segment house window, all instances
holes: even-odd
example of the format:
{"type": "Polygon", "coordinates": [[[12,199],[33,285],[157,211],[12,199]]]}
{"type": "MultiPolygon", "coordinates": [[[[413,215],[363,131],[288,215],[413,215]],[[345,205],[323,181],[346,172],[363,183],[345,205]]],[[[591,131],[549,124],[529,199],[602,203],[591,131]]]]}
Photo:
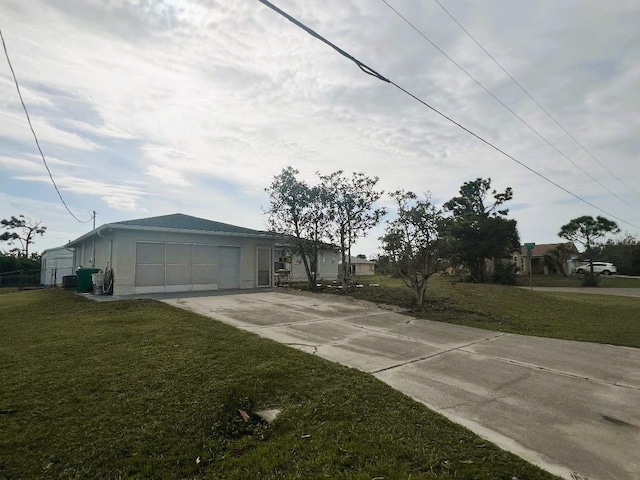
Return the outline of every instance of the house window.
{"type": "Polygon", "coordinates": [[[513,263],[516,264],[517,267],[518,261],[518,257],[514,255],[513,259],[513,263]]]}

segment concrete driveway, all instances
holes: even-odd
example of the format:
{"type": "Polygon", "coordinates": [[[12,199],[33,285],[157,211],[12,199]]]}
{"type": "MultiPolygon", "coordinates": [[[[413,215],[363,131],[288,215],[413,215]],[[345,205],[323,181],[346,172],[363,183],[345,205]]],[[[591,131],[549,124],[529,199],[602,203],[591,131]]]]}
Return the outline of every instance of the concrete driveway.
{"type": "Polygon", "coordinates": [[[352,299],[321,295],[306,296],[275,292],[264,292],[223,296],[177,298],[162,300],[172,305],[199,313],[330,360],[371,373],[381,380],[495,443],[564,478],[615,479],[640,479],[640,349],[513,335],[416,319],[352,299]]]}

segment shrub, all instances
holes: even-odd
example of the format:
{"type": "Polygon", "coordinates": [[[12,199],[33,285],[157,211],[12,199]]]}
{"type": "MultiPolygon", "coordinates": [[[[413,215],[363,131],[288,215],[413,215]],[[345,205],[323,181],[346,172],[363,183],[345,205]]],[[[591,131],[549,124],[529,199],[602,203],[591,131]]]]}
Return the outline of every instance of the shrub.
{"type": "Polygon", "coordinates": [[[493,272],[491,276],[491,282],[494,283],[506,285],[515,285],[517,278],[516,271],[516,267],[511,263],[504,263],[497,261],[494,268],[493,272]]]}

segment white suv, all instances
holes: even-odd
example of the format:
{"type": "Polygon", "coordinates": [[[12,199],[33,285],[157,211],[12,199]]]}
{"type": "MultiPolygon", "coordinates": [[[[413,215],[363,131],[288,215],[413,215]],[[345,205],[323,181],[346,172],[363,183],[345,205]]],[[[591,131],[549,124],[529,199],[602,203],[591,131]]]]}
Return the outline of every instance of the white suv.
{"type": "MultiPolygon", "coordinates": [[[[617,269],[615,265],[611,263],[605,262],[593,262],[593,269],[594,273],[599,273],[605,275],[609,275],[617,273],[617,269]]],[[[590,270],[588,262],[577,267],[576,273],[581,274],[588,273],[590,270]]]]}

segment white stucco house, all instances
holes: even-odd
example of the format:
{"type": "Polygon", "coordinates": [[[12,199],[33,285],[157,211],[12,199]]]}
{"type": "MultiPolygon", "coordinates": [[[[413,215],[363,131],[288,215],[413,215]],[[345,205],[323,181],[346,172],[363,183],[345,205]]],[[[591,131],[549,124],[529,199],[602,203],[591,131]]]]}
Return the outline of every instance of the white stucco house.
{"type": "Polygon", "coordinates": [[[274,277],[274,249],[276,242],[283,238],[273,233],[246,228],[181,214],[173,214],[105,224],[68,243],[65,247],[73,250],[73,267],[94,267],[102,270],[113,269],[113,295],[125,295],[142,293],[173,292],[226,289],[246,289],[272,286],[274,277]]]}
{"type": "Polygon", "coordinates": [[[41,254],[41,273],[40,284],[47,286],[62,285],[62,277],[74,274],[74,252],[63,246],[45,250],[41,254]]]}

